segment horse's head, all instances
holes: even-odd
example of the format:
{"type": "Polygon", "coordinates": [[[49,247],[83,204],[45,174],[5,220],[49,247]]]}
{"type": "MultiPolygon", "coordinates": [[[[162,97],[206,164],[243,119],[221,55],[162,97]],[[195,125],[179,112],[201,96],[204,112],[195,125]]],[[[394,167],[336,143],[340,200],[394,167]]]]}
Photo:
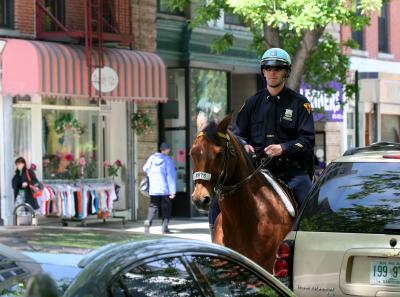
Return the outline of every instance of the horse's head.
{"type": "Polygon", "coordinates": [[[216,193],[216,188],[221,187],[233,172],[236,163],[235,152],[232,142],[233,139],[228,131],[228,127],[232,119],[232,114],[224,118],[218,125],[213,121],[198,134],[192,146],[190,153],[193,163],[193,170],[194,190],[192,194],[192,201],[197,208],[201,211],[208,211],[210,204],[216,193]]]}

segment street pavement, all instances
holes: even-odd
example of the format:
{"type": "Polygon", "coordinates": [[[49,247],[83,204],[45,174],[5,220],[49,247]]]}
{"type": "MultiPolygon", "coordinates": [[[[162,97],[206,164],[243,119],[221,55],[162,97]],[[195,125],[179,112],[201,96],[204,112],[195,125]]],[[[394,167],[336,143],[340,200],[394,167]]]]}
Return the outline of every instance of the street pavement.
{"type": "Polygon", "coordinates": [[[0,227],[0,243],[21,250],[48,252],[56,252],[86,254],[91,250],[109,243],[118,242],[128,240],[142,240],[153,239],[163,237],[171,237],[200,240],[211,242],[208,226],[208,221],[206,217],[199,218],[183,219],[171,219],[169,226],[171,233],[163,235],[161,231],[161,220],[154,221],[149,233],[145,233],[143,221],[132,222],[128,221],[123,224],[121,220],[115,219],[110,219],[103,223],[98,220],[87,220],[85,226],[80,226],[80,222],[69,222],[67,226],[62,226],[60,219],[53,218],[48,218],[39,220],[39,226],[6,226],[0,227]]]}

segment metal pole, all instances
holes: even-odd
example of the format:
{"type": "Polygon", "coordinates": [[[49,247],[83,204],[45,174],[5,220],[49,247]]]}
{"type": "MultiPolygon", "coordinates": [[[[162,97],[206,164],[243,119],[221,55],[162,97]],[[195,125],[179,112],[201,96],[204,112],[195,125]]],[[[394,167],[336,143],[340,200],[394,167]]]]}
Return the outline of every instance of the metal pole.
{"type": "Polygon", "coordinates": [[[355,146],[358,147],[359,147],[359,98],[359,79],[358,70],[356,70],[355,73],[355,146]]]}

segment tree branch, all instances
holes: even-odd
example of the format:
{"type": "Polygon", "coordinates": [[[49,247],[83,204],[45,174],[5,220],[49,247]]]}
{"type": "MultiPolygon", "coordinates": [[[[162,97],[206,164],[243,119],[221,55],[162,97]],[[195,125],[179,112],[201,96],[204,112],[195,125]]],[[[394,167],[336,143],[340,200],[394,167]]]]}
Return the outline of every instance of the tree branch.
{"type": "Polygon", "coordinates": [[[295,56],[292,63],[292,69],[290,77],[287,83],[288,86],[294,90],[298,91],[301,83],[302,75],[305,72],[306,66],[311,56],[317,48],[319,40],[323,33],[326,27],[320,27],[313,30],[308,30],[304,32],[303,37],[300,43],[295,56]]]}
{"type": "Polygon", "coordinates": [[[279,35],[279,29],[275,28],[271,26],[265,25],[264,28],[264,42],[267,49],[275,47],[281,48],[281,41],[279,35]]]}

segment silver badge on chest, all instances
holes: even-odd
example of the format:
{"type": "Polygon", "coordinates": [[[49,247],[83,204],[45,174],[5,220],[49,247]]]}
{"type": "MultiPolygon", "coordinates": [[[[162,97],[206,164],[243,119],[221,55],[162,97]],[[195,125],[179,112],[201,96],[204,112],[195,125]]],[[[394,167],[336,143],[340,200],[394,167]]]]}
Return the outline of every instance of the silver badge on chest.
{"type": "Polygon", "coordinates": [[[289,121],[293,121],[293,110],[291,109],[286,109],[284,114],[283,119],[289,121]]]}

